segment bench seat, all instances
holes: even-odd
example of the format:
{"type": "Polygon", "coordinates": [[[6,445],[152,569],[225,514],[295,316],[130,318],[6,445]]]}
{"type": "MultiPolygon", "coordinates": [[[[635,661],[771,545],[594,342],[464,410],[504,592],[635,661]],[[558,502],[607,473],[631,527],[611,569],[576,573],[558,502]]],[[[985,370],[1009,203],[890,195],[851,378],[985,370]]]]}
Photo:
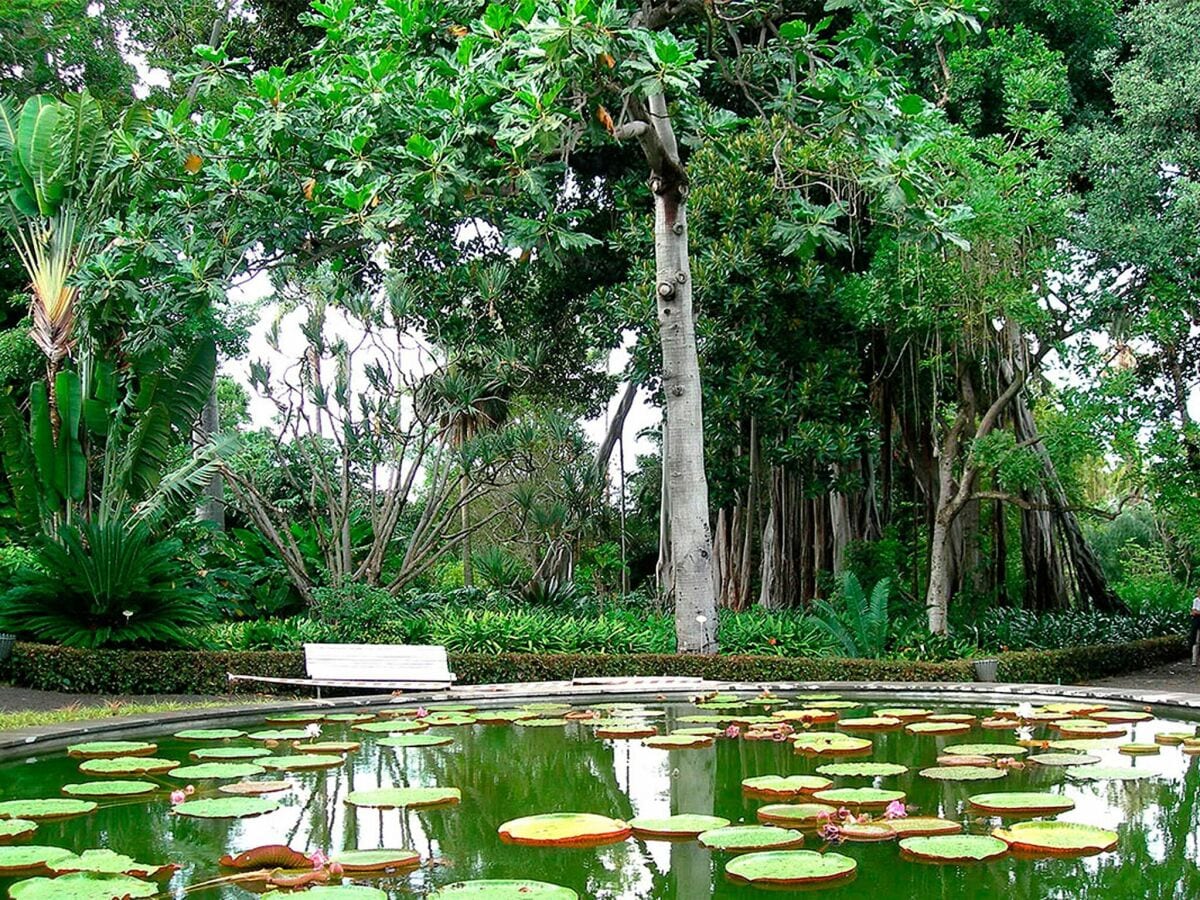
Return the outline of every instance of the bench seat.
{"type": "Polygon", "coordinates": [[[443,689],[451,686],[457,677],[449,670],[448,656],[445,647],[432,645],[309,644],[304,644],[306,678],[284,678],[227,673],[230,682],[241,681],[314,687],[319,698],[321,687],[346,688],[362,688],[368,690],[416,690],[443,689]]]}

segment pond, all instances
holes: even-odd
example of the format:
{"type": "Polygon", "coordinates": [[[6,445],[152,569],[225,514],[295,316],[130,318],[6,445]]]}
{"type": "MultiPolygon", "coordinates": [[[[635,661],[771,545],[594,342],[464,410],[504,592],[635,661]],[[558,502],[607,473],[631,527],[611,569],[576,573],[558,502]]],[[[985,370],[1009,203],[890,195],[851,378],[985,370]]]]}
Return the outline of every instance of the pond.
{"type": "Polygon", "coordinates": [[[247,898],[275,889],[264,881],[327,879],[309,898],[441,897],[652,898],[759,898],[765,890],[798,892],[805,876],[829,879],[802,889],[817,896],[912,898],[1192,898],[1200,896],[1200,772],[1196,723],[1135,709],[989,708],[883,694],[875,696],[715,697],[701,704],[646,701],[565,709],[546,704],[503,711],[400,708],[396,705],[322,720],[280,719],[215,733],[209,725],[144,740],[155,746],[90,747],[0,764],[0,892],[23,899],[121,896],[128,876],[51,875],[91,868],[137,872],[132,896],[247,898]],[[458,893],[445,886],[480,879],[534,880],[569,890],[458,893]],[[337,866],[282,860],[231,859],[258,846],[284,844],[310,857],[320,852],[337,866]],[[529,815],[586,812],[576,844],[544,843],[572,835],[529,815]],[[658,748],[641,736],[653,729],[659,736],[694,728],[699,746],[658,748]],[[782,847],[773,858],[714,849],[738,840],[782,847]],[[8,801],[65,799],[72,794],[84,804],[77,811],[54,804],[13,805],[8,801]],[[245,795],[237,785],[271,781],[279,791],[245,795]],[[767,888],[746,878],[800,878],[794,885],[767,888]],[[752,832],[715,831],[720,822],[762,827],[752,832]],[[138,862],[107,856],[77,856],[88,849],[109,849],[138,862]],[[1075,823],[1089,828],[1050,829],[1029,822],[1075,823]],[[443,788],[381,795],[379,788],[443,788]],[[652,833],[677,827],[684,833],[673,841],[652,833]],[[658,822],[681,813],[711,818],[658,822]],[[357,856],[346,851],[377,849],[390,853],[357,856]],[[341,884],[364,886],[348,893],[329,889],[341,884]]]}

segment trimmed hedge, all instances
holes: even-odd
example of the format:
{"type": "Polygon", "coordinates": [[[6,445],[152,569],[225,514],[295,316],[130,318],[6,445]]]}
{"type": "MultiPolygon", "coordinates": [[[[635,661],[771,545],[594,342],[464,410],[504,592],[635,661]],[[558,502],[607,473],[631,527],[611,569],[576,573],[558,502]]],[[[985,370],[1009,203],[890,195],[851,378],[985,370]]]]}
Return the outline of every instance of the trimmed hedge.
{"type": "MultiPolygon", "coordinates": [[[[970,660],[933,663],[887,660],[745,656],[701,656],[666,654],[450,654],[451,667],[462,685],[506,682],[568,680],[574,677],[614,677],[644,675],[696,676],[731,681],[869,681],[958,682],[974,680],[970,660]]],[[[7,665],[7,676],[16,684],[39,689],[104,694],[228,694],[227,672],[289,678],[304,678],[303,655],[298,652],[237,652],[90,650],[18,642],[7,665]]],[[[1131,671],[1184,657],[1188,651],[1182,638],[1169,637],[1121,644],[999,654],[999,679],[1012,682],[1071,683],[1131,671]]],[[[242,692],[294,692],[294,688],[240,682],[233,689],[242,692]]]]}

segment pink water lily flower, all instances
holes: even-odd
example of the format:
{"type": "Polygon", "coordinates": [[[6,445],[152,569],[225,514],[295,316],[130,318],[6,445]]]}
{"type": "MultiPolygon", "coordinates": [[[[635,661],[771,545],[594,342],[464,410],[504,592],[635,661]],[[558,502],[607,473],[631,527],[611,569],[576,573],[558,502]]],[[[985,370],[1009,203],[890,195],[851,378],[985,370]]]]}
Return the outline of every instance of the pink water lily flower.
{"type": "Polygon", "coordinates": [[[740,736],[741,730],[739,726],[735,725],[730,725],[725,729],[724,734],[726,738],[736,738],[740,736]]]}
{"type": "Polygon", "coordinates": [[[907,818],[907,808],[903,802],[899,800],[895,800],[888,804],[883,815],[887,819],[907,818]]]}
{"type": "Polygon", "coordinates": [[[176,790],[171,792],[170,797],[170,802],[174,805],[182,804],[188,798],[184,790],[176,790]]]}
{"type": "Polygon", "coordinates": [[[312,853],[310,859],[314,869],[319,869],[325,867],[329,860],[327,856],[322,850],[318,849],[312,853]]]}
{"type": "Polygon", "coordinates": [[[415,712],[415,718],[426,718],[429,714],[428,710],[422,706],[418,706],[415,712]]]}
{"type": "Polygon", "coordinates": [[[840,807],[837,811],[837,819],[843,822],[852,821],[854,817],[850,810],[845,807],[840,807]]]}
{"type": "Polygon", "coordinates": [[[818,834],[823,840],[829,843],[839,843],[842,839],[842,833],[840,828],[835,824],[828,822],[819,829],[818,834]]]}

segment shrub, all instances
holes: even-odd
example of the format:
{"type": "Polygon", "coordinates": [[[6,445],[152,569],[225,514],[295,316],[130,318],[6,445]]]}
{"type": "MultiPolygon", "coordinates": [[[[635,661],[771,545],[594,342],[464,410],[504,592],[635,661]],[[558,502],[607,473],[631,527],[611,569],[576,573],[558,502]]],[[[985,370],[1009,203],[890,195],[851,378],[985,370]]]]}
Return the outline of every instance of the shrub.
{"type": "Polygon", "coordinates": [[[883,656],[889,637],[889,625],[888,602],[891,586],[889,579],[883,579],[876,584],[868,598],[860,582],[853,573],[848,572],[843,575],[841,589],[841,602],[836,604],[827,600],[818,600],[813,604],[819,626],[833,639],[847,657],[877,658],[883,656]]]}
{"type": "Polygon", "coordinates": [[[343,642],[358,643],[377,642],[379,629],[407,616],[408,611],[403,600],[381,588],[354,582],[347,582],[334,587],[319,588],[314,591],[310,609],[313,619],[327,626],[343,642]]]}

